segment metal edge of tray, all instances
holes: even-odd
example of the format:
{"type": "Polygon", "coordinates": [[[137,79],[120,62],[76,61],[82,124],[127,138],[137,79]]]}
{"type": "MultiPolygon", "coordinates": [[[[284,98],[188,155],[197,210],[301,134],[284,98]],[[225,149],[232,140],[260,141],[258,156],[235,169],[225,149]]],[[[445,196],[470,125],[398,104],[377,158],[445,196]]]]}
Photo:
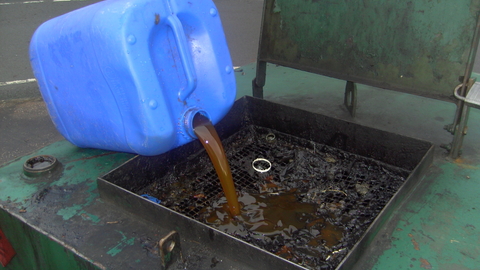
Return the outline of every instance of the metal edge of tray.
{"type": "Polygon", "coordinates": [[[188,241],[195,241],[201,243],[208,248],[215,247],[214,253],[221,259],[224,257],[228,258],[252,269],[306,269],[301,266],[270,253],[249,243],[243,241],[172,210],[163,206],[143,198],[136,194],[109,182],[109,181],[99,178],[97,182],[101,198],[114,204],[129,212],[163,228],[169,230],[174,230],[178,232],[182,241],[182,246],[188,250],[188,241]]]}
{"type": "MultiPolygon", "coordinates": [[[[182,239],[193,239],[206,245],[221,242],[219,250],[223,256],[230,258],[237,258],[255,269],[277,267],[281,269],[305,269],[305,268],[227,234],[176,212],[165,207],[149,201],[130,191],[108,181],[110,174],[125,166],[134,166],[140,164],[147,157],[136,156],[113,170],[98,178],[98,187],[101,197],[119,206],[132,214],[142,217],[155,224],[160,224],[170,229],[179,231],[182,239]],[[178,228],[195,228],[196,229],[183,231],[178,228]]],[[[428,145],[419,161],[418,152],[413,159],[416,165],[410,169],[409,177],[378,215],[349,253],[336,269],[350,269],[365,253],[365,249],[377,235],[382,226],[386,224],[395,209],[399,206],[421,178],[433,159],[433,144],[416,139],[363,126],[353,123],[263,100],[250,97],[246,97],[237,101],[230,114],[234,116],[228,119],[229,128],[220,126],[217,130],[222,139],[233,134],[232,125],[236,132],[238,127],[248,124],[262,125],[270,117],[261,113],[262,110],[269,110],[271,115],[275,113],[269,105],[274,106],[280,112],[280,118],[291,113],[307,113],[312,115],[315,124],[320,120],[338,121],[343,124],[335,122],[337,130],[332,133],[344,131],[353,132],[357,135],[363,135],[373,130],[376,137],[381,136],[385,141],[400,139],[410,143],[417,142],[424,147],[428,145]],[[263,107],[257,111],[257,107],[263,107]]],[[[194,142],[170,151],[176,155],[195,152],[199,150],[200,145],[194,142]]],[[[312,118],[301,118],[299,125],[312,122],[312,118]]],[[[394,144],[397,151],[404,147],[394,144]]],[[[279,126],[267,128],[282,128],[283,122],[279,126]]],[[[172,159],[159,157],[163,160],[170,161],[172,159]]],[[[379,141],[374,142],[383,147],[379,141]]],[[[140,179],[131,179],[128,181],[135,181],[140,179]]],[[[360,140],[356,144],[365,142],[360,140]]],[[[376,160],[386,162],[380,158],[376,160]]]]}
{"type": "MultiPolygon", "coordinates": [[[[337,268],[337,270],[356,269],[362,269],[356,266],[360,259],[365,259],[361,256],[373,255],[368,250],[370,246],[379,235],[380,230],[385,228],[394,216],[394,214],[406,200],[411,193],[422,180],[427,170],[433,162],[434,152],[434,146],[432,145],[420,162],[399,189],[389,201],[372,223],[361,238],[350,251],[337,268]]],[[[390,236],[394,227],[391,227],[383,232],[390,236]]],[[[376,259],[374,255],[366,260],[376,259]]]]}
{"type": "Polygon", "coordinates": [[[432,143],[422,140],[362,125],[354,122],[304,110],[253,97],[245,96],[246,105],[250,114],[249,116],[254,125],[267,127],[294,136],[309,140],[368,158],[374,159],[381,162],[407,170],[411,172],[415,169],[432,145],[432,143]],[[274,115],[277,119],[276,121],[272,120],[274,115]]]}

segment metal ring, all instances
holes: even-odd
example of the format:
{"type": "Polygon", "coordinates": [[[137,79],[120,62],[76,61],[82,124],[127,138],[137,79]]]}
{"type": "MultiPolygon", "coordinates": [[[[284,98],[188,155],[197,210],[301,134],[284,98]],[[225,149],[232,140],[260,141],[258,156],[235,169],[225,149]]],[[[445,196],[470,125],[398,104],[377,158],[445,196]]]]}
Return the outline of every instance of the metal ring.
{"type": "Polygon", "coordinates": [[[275,134],[273,133],[268,133],[265,137],[266,140],[270,142],[274,141],[275,139],[275,134]]]}
{"type": "Polygon", "coordinates": [[[253,169],[257,171],[258,172],[263,173],[269,171],[271,168],[272,167],[271,162],[264,158],[259,158],[255,159],[252,163],[252,165],[253,169]],[[269,167],[265,169],[263,169],[255,167],[255,163],[261,161],[263,161],[268,163],[269,165],[269,167]]]}

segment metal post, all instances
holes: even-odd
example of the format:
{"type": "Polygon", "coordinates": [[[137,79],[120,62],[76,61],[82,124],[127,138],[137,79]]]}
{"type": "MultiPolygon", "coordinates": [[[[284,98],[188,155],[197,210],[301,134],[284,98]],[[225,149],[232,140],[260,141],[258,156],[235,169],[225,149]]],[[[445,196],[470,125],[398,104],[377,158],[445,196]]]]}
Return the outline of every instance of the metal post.
{"type": "Polygon", "coordinates": [[[257,61],[256,76],[253,80],[252,83],[252,93],[254,97],[261,98],[263,99],[263,88],[265,84],[266,78],[266,64],[268,64],[264,61],[257,61]]]}
{"type": "Polygon", "coordinates": [[[347,81],[345,89],[344,100],[344,104],[350,113],[351,117],[355,117],[356,113],[357,101],[357,90],[356,83],[355,83],[351,81],[347,81]]]}
{"type": "MultiPolygon", "coordinates": [[[[457,109],[455,115],[454,122],[451,127],[449,131],[454,134],[454,138],[451,145],[450,156],[451,158],[455,159],[459,156],[461,147],[463,143],[463,139],[466,134],[467,124],[468,120],[469,108],[461,98],[457,103],[457,109]]],[[[479,43],[480,29],[480,22],[478,14],[477,16],[477,22],[472,43],[470,50],[467,66],[463,78],[462,86],[460,92],[460,96],[464,97],[468,94],[468,89],[472,86],[474,82],[469,78],[473,70],[473,66],[475,59],[479,43]]]]}

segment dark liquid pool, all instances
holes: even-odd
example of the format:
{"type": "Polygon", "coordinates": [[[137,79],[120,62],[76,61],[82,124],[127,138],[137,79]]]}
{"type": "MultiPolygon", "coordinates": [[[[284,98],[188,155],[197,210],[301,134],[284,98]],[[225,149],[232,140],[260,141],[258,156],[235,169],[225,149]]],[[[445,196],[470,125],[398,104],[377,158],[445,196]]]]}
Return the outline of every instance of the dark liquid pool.
{"type": "Polygon", "coordinates": [[[230,214],[228,204],[214,168],[204,150],[192,156],[176,166],[171,172],[138,193],[146,193],[161,200],[161,204],[183,214],[305,267],[313,269],[334,269],[341,261],[360,238],[369,226],[406,179],[410,171],[388,165],[377,161],[272,130],[255,126],[250,126],[241,130],[223,142],[240,203],[240,214],[236,216],[230,214]],[[271,164],[271,169],[266,172],[257,172],[252,166],[252,162],[259,158],[267,159],[271,164]]]}

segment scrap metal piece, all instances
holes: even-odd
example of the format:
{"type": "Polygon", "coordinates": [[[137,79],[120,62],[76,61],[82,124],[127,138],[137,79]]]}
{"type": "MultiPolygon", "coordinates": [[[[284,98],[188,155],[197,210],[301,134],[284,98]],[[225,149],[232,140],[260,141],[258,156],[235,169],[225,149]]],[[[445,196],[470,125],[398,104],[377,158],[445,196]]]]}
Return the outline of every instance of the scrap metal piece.
{"type": "Polygon", "coordinates": [[[270,161],[264,158],[257,158],[252,162],[252,166],[255,171],[262,173],[267,172],[271,169],[272,165],[270,161]],[[267,168],[263,168],[263,166],[257,166],[256,168],[255,164],[260,162],[264,162],[268,163],[268,167],[267,168]]]}
{"type": "Polygon", "coordinates": [[[273,142],[274,141],[276,137],[274,133],[268,133],[265,137],[266,141],[271,142],[273,142]]]}
{"type": "Polygon", "coordinates": [[[158,244],[159,246],[162,270],[168,269],[174,262],[179,261],[183,262],[183,256],[181,250],[181,246],[179,234],[175,231],[171,231],[170,233],[160,240],[158,244]]]}

